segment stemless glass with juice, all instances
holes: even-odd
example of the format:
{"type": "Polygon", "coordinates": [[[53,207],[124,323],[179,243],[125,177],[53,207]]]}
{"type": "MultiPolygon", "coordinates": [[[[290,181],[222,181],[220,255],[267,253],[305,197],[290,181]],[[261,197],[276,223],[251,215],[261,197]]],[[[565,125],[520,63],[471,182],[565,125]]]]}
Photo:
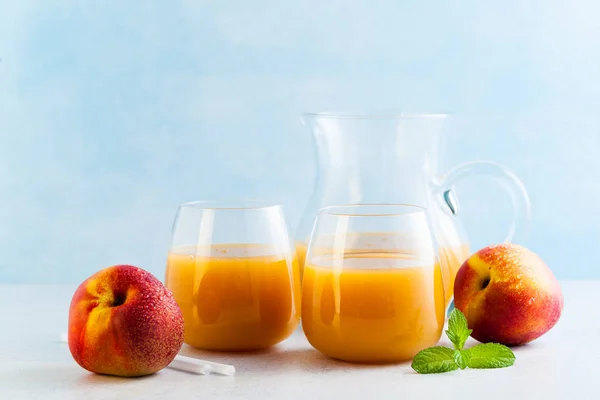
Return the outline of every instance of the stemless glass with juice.
{"type": "Polygon", "coordinates": [[[250,350],[266,348],[280,342],[289,336],[298,325],[300,314],[300,285],[298,267],[281,206],[251,202],[243,202],[232,204],[205,202],[193,202],[180,205],[173,228],[171,248],[167,258],[166,285],[172,292],[183,313],[185,324],[185,343],[197,348],[213,350],[250,350]]]}
{"type": "Polygon", "coordinates": [[[409,360],[419,351],[436,344],[440,338],[445,321],[445,285],[425,210],[415,206],[383,204],[326,207],[319,212],[315,222],[306,256],[302,292],[302,324],[305,335],[313,347],[330,357],[353,362],[381,363],[409,360]],[[385,240],[379,235],[386,231],[385,240]]]}
{"type": "MultiPolygon", "coordinates": [[[[455,274],[470,252],[469,242],[457,217],[459,209],[452,187],[454,183],[473,175],[484,175],[496,181],[508,191],[514,207],[514,217],[505,241],[510,241],[514,233],[522,232],[529,217],[529,200],[523,184],[513,173],[498,164],[480,161],[464,163],[444,174],[440,174],[445,139],[447,134],[443,128],[449,116],[445,114],[418,114],[325,112],[304,114],[303,120],[313,134],[317,152],[317,172],[315,186],[296,231],[296,246],[301,272],[303,267],[308,240],[315,216],[320,208],[335,205],[369,203],[391,203],[412,204],[427,208],[444,278],[446,304],[451,300],[455,274]]],[[[386,231],[371,234],[368,241],[384,243],[394,239],[386,231]]]]}
{"type": "Polygon", "coordinates": [[[311,345],[330,357],[352,362],[391,362],[408,360],[424,348],[435,345],[440,338],[444,324],[445,308],[444,280],[425,210],[415,206],[387,204],[371,204],[325,207],[318,214],[307,251],[302,292],[302,327],[311,345]],[[384,241],[380,236],[381,232],[388,232],[384,241]]]}

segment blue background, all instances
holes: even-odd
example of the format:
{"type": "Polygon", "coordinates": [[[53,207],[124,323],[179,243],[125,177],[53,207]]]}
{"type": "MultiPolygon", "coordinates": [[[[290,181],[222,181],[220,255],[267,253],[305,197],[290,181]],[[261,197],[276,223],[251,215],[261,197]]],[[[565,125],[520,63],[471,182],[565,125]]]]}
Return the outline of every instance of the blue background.
{"type": "MultiPolygon", "coordinates": [[[[475,1],[266,1],[135,1],[0,1],[0,282],[79,282],[100,268],[117,263],[134,263],[162,277],[172,222],[177,204],[195,199],[260,198],[284,202],[291,225],[295,226],[311,191],[314,174],[314,156],[310,132],[299,123],[299,113],[309,110],[379,108],[418,111],[449,110],[456,114],[444,164],[446,168],[466,159],[492,159],[508,166],[522,178],[531,196],[533,215],[530,236],[521,242],[539,254],[560,278],[597,278],[600,237],[600,73],[600,3],[592,0],[475,1]]],[[[490,183],[475,180],[458,186],[465,224],[475,248],[501,240],[511,212],[506,195],[490,183]]]]}

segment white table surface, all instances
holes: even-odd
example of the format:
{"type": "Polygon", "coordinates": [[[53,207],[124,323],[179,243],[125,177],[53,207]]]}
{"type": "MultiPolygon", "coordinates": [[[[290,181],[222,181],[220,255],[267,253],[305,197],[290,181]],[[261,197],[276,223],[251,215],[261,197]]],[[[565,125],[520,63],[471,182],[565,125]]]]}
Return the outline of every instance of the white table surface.
{"type": "MultiPolygon", "coordinates": [[[[331,360],[311,348],[300,330],[287,340],[269,351],[247,354],[210,353],[197,351],[184,345],[181,353],[236,365],[237,372],[234,377],[192,375],[167,368],[153,375],[142,378],[122,378],[96,375],[83,370],[73,361],[66,343],[60,342],[60,332],[66,332],[69,302],[75,286],[0,285],[0,399],[122,399],[262,399],[413,399],[599,399],[600,392],[600,281],[562,281],[561,285],[565,296],[565,308],[561,319],[554,329],[533,343],[514,349],[517,361],[513,367],[494,370],[466,370],[434,375],[420,375],[413,372],[409,363],[387,366],[361,366],[331,360]]],[[[440,343],[449,344],[445,335],[440,343]]]]}

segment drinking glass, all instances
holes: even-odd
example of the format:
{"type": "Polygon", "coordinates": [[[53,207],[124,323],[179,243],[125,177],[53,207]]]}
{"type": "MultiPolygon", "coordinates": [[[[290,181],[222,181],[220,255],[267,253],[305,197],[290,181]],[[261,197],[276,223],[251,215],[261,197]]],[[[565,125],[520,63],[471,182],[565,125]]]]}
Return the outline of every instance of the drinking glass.
{"type": "Polygon", "coordinates": [[[300,287],[298,266],[281,206],[256,202],[242,202],[231,204],[198,201],[183,204],[179,206],[173,226],[171,247],[167,259],[165,284],[172,292],[183,313],[185,324],[185,343],[197,348],[213,350],[255,350],[269,347],[287,338],[298,325],[300,314],[300,287]]]}
{"type": "Polygon", "coordinates": [[[397,204],[358,204],[325,207],[318,212],[309,241],[302,285],[302,327],[311,345],[321,352],[333,358],[354,362],[377,363],[395,362],[411,359],[422,349],[436,344],[440,339],[445,319],[445,298],[443,278],[426,211],[421,207],[397,204]]]}

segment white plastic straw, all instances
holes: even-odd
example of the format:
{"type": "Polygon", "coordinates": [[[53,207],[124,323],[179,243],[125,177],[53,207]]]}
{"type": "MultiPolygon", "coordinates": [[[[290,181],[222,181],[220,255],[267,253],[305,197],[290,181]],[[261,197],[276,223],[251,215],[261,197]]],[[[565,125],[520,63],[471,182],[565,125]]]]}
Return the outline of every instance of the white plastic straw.
{"type": "Polygon", "coordinates": [[[177,368],[185,371],[194,372],[192,369],[194,369],[200,366],[207,368],[209,373],[211,372],[216,374],[228,376],[233,376],[236,371],[234,365],[223,364],[181,355],[177,355],[174,360],[168,367],[171,367],[175,361],[180,368],[177,368]]]}
{"type": "Polygon", "coordinates": [[[181,358],[178,354],[173,361],[167,367],[174,369],[193,373],[201,375],[206,375],[211,372],[211,368],[207,365],[203,363],[199,362],[186,360],[181,358]]]}

